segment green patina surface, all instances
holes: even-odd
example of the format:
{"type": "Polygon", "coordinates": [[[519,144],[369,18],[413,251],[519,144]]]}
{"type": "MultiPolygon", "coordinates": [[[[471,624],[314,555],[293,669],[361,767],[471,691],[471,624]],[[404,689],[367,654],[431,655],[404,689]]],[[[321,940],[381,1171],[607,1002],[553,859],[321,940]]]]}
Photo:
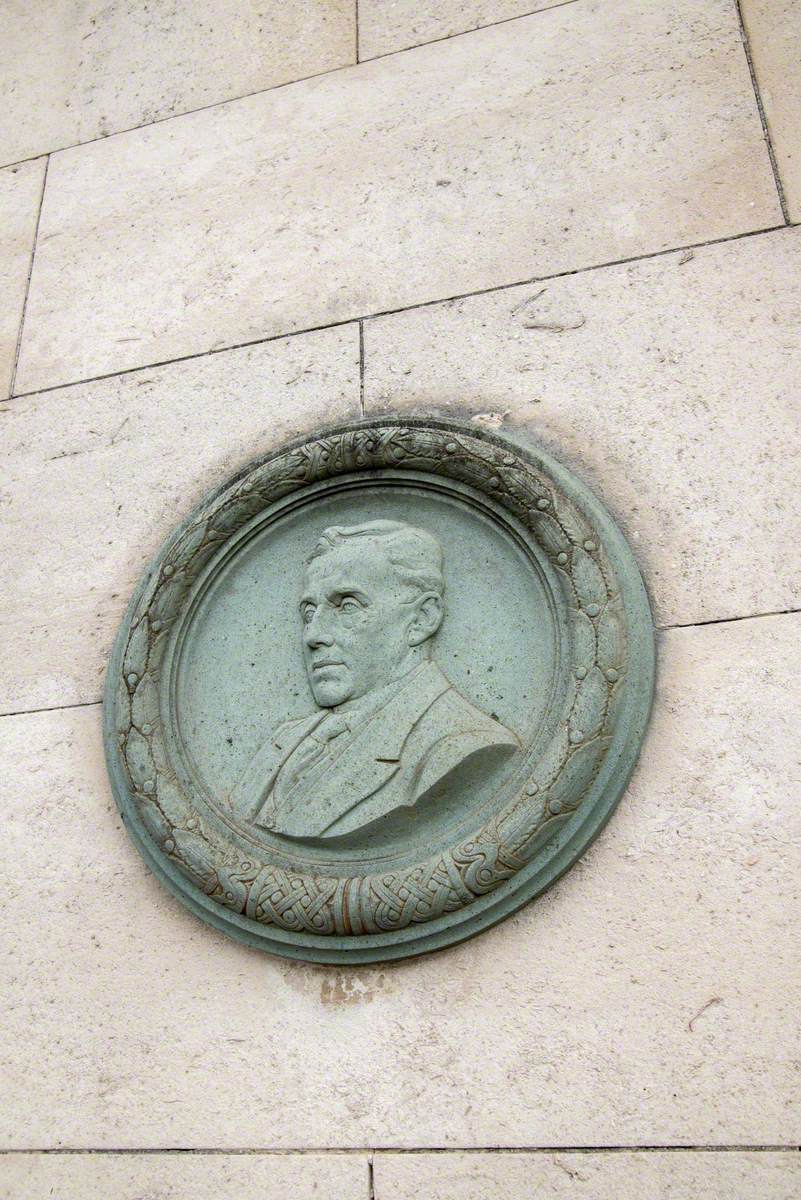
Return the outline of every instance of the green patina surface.
{"type": "Polygon", "coordinates": [[[325,962],[362,962],[403,957],[445,946],[487,928],[548,887],[582,853],[607,821],[634,767],[650,713],[654,671],[653,629],[646,593],[632,554],[609,514],[581,482],[521,434],[511,438],[450,421],[385,418],[330,429],[259,459],[204,501],[170,538],[144,576],[122,624],[109,668],[105,705],[106,752],[114,793],[132,836],[155,873],[194,912],[226,933],[275,953],[325,962]]]}

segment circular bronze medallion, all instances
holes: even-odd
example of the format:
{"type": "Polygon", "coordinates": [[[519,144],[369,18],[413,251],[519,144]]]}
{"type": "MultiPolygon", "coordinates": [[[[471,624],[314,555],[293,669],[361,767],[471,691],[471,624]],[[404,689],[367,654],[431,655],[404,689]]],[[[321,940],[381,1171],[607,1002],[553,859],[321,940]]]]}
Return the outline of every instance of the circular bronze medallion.
{"type": "Polygon", "coordinates": [[[649,715],[654,671],[653,632],[646,594],[632,554],[611,518],[583,484],[544,453],[506,437],[438,420],[385,418],[343,426],[286,447],[254,463],[204,501],[167,541],[133,597],[110,663],[105,702],[106,751],[114,792],[127,827],[153,871],[195,913],[224,932],[275,953],[323,962],[369,962],[403,957],[449,945],[490,926],[548,887],[584,851],[608,818],[633,769],[649,715]]]}

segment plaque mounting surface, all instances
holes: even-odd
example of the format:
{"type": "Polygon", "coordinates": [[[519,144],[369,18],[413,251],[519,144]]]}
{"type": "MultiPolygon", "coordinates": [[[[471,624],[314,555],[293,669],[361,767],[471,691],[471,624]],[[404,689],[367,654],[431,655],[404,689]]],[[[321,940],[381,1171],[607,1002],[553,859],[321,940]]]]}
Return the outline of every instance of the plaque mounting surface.
{"type": "Polygon", "coordinates": [[[446,946],[492,925],[549,886],[577,859],[607,821],[631,774],[647,724],[653,687],[653,631],[645,589],[624,538],[602,506],[578,479],[536,447],[451,421],[385,418],[342,426],[285,447],[250,465],[203,502],[169,538],[138,587],[119,633],[109,668],[104,713],[106,752],[114,793],[129,831],[155,874],[198,916],[235,937],[279,954],[322,962],[366,962],[399,958],[446,946]]]}

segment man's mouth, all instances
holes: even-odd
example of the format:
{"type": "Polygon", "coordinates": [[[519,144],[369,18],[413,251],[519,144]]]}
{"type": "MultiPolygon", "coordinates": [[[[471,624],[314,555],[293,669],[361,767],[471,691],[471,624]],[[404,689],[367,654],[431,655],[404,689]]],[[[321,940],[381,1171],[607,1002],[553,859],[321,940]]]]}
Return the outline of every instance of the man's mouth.
{"type": "Polygon", "coordinates": [[[330,667],[343,667],[345,664],[338,660],[320,660],[312,663],[312,670],[315,671],[330,667]]]}

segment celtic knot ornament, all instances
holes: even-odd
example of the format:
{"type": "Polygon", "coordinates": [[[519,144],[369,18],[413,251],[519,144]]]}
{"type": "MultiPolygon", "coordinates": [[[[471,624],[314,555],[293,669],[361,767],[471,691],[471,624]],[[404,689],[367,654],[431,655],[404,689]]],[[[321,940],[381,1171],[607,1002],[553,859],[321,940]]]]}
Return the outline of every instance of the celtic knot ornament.
{"type": "Polygon", "coordinates": [[[330,430],[259,459],[204,501],[167,542],[140,584],[121,628],[109,669],[105,707],[106,749],[114,792],[127,826],[152,869],[197,915],[231,935],[274,952],[323,962],[374,961],[410,955],[456,942],[496,922],[550,885],[583,851],[608,819],[632,771],[647,722],[653,685],[653,634],[647,598],[631,553],[608,513],[579,481],[540,450],[521,441],[444,421],[383,418],[330,430]]]}

